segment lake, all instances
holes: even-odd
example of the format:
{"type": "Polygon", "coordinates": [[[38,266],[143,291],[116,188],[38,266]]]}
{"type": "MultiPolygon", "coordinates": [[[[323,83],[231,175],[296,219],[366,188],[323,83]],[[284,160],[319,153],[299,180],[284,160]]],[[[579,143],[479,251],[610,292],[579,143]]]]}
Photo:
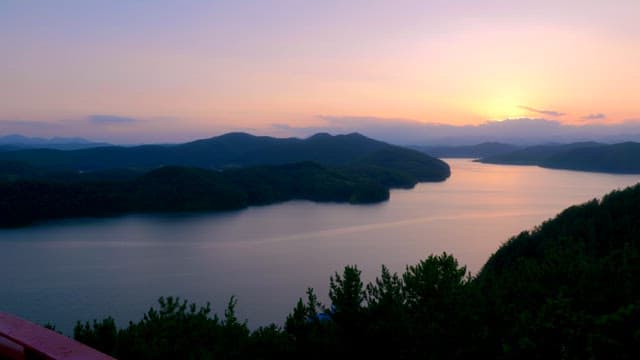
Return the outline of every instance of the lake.
{"type": "Polygon", "coordinates": [[[452,169],[452,177],[443,183],[423,183],[410,190],[393,190],[389,202],[373,205],[321,204],[297,201],[225,213],[163,215],[132,215],[114,218],[55,221],[26,228],[0,230],[0,309],[42,324],[50,322],[69,335],[75,321],[114,316],[118,325],[124,326],[130,320],[137,320],[162,296],[178,296],[203,304],[209,300],[214,310],[221,314],[230,296],[238,296],[238,315],[253,327],[274,322],[281,324],[308,286],[314,288],[326,304],[329,276],[349,264],[357,264],[366,280],[374,279],[383,263],[398,272],[433,253],[449,252],[476,274],[490,255],[511,236],[531,228],[568,207],[640,181],[638,175],[616,175],[475,163],[466,159],[446,159],[452,169]]]}

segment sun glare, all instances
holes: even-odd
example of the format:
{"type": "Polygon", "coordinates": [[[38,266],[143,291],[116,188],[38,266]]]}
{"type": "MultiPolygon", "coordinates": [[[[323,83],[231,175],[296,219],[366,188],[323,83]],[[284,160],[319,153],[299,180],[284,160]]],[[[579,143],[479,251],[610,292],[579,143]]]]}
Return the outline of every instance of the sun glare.
{"type": "Polygon", "coordinates": [[[519,118],[526,116],[527,112],[519,106],[524,103],[521,101],[520,97],[512,95],[506,95],[504,96],[498,96],[487,99],[477,104],[476,113],[484,117],[488,120],[501,121],[508,119],[519,118]]]}

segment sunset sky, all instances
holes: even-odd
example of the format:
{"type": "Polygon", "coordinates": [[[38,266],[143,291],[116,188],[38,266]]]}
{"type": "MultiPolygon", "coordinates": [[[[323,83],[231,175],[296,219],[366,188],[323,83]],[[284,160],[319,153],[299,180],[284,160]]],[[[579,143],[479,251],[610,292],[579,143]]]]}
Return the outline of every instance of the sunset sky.
{"type": "Polygon", "coordinates": [[[268,134],[276,123],[294,127],[321,126],[327,117],[369,117],[462,125],[521,117],[550,119],[572,124],[617,123],[640,118],[640,0],[524,1],[333,1],[20,1],[0,0],[0,135],[19,132],[34,136],[83,136],[111,139],[179,140],[231,130],[246,130],[268,134]]]}

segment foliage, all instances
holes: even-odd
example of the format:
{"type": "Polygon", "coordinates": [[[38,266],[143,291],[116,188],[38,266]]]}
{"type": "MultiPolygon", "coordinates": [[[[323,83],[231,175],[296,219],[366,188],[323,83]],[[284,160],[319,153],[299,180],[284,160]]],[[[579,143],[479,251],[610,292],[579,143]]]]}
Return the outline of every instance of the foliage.
{"type": "Polygon", "coordinates": [[[211,358],[230,359],[243,358],[248,348],[255,342],[259,344],[267,344],[276,349],[282,349],[276,345],[282,342],[282,331],[274,327],[262,328],[251,334],[245,323],[239,322],[235,315],[236,299],[231,297],[223,319],[211,314],[209,303],[200,307],[179,298],[168,297],[159,299],[159,309],[151,308],[144,316],[142,320],[136,323],[132,322],[124,329],[116,330],[115,323],[111,317],[99,322],[94,320],[92,324],[77,323],[74,332],[74,338],[97,349],[123,359],[207,359],[211,358]]]}

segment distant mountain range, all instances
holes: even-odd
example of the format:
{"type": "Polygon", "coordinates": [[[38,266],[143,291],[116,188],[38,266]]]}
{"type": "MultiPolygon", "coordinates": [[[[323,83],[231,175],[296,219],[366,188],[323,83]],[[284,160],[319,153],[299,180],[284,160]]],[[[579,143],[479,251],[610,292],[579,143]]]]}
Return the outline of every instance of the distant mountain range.
{"type": "Polygon", "coordinates": [[[520,165],[536,165],[549,168],[615,173],[640,174],[640,143],[632,142],[627,142],[609,145],[593,142],[576,143],[559,145],[543,145],[528,147],[505,153],[485,157],[477,161],[485,163],[520,165]]]}
{"type": "Polygon", "coordinates": [[[459,146],[409,146],[409,147],[434,157],[443,158],[482,158],[507,153],[521,148],[523,147],[510,144],[491,142],[488,142],[475,145],[459,146]]]}
{"type": "Polygon", "coordinates": [[[67,151],[48,149],[29,149],[6,152],[0,152],[0,161],[20,162],[41,168],[51,168],[81,171],[92,171],[110,169],[128,169],[147,170],[163,166],[173,165],[217,169],[234,168],[261,165],[278,165],[306,161],[335,166],[374,166],[411,173],[419,181],[444,180],[449,174],[449,168],[446,163],[416,151],[374,140],[356,133],[340,135],[317,134],[305,139],[293,138],[277,138],[251,135],[246,133],[229,133],[221,136],[175,145],[144,145],[131,147],[107,146],[67,151]]]}
{"type": "Polygon", "coordinates": [[[365,117],[339,117],[323,116],[324,125],[311,127],[297,127],[283,124],[274,125],[274,129],[284,134],[294,134],[300,137],[319,132],[340,133],[358,132],[370,137],[395,144],[427,146],[451,146],[472,145],[489,142],[494,142],[527,146],[545,143],[568,143],[592,141],[612,144],[629,141],[640,141],[640,119],[629,119],[621,123],[599,122],[586,122],[582,124],[568,124],[560,121],[537,118],[508,119],[501,121],[488,121],[484,123],[472,125],[459,125],[435,123],[427,123],[411,120],[365,117]]]}
{"type": "Polygon", "coordinates": [[[32,148],[40,148],[66,150],[80,149],[111,145],[107,143],[93,142],[82,138],[74,137],[67,138],[65,137],[44,138],[32,137],[28,137],[17,134],[12,134],[10,135],[0,136],[0,151],[7,151],[32,148]]]}
{"type": "Polygon", "coordinates": [[[0,227],[26,225],[36,221],[58,218],[113,215],[131,212],[195,211],[239,209],[243,207],[297,199],[357,203],[372,203],[388,200],[390,188],[409,188],[422,181],[444,181],[451,173],[445,162],[414,150],[388,144],[367,138],[359,134],[337,135],[317,134],[306,139],[261,137],[243,133],[231,133],[225,135],[178,145],[147,145],[131,147],[109,146],[77,150],[30,149],[0,152],[0,227]]]}

